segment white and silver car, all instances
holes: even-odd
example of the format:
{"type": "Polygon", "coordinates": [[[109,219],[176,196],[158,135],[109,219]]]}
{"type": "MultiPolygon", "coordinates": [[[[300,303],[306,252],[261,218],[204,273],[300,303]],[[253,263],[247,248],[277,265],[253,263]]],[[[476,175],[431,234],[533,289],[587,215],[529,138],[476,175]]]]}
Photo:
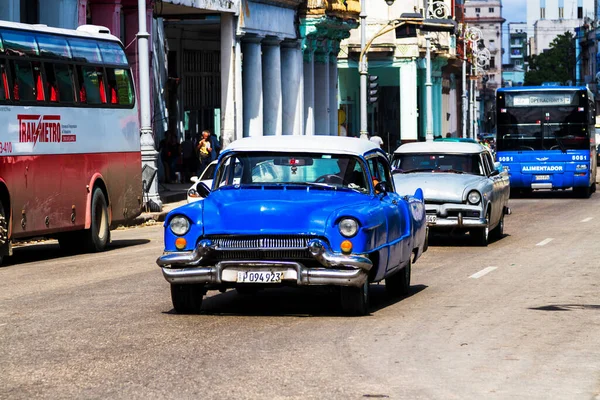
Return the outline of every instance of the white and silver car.
{"type": "Polygon", "coordinates": [[[502,238],[504,229],[504,216],[510,213],[508,202],[510,193],[509,176],[502,169],[499,163],[495,163],[489,151],[481,144],[458,142],[434,142],[405,143],[394,152],[392,163],[394,170],[394,181],[398,192],[402,194],[411,194],[419,187],[423,189],[429,230],[441,232],[468,232],[476,244],[487,246],[490,234],[496,238],[502,238]]]}
{"type": "Polygon", "coordinates": [[[188,189],[187,194],[187,203],[198,201],[204,198],[202,194],[204,192],[198,188],[198,185],[203,184],[208,188],[212,187],[212,182],[215,170],[217,164],[217,160],[213,160],[204,170],[200,176],[193,176],[189,179],[193,182],[193,185],[188,189]]]}

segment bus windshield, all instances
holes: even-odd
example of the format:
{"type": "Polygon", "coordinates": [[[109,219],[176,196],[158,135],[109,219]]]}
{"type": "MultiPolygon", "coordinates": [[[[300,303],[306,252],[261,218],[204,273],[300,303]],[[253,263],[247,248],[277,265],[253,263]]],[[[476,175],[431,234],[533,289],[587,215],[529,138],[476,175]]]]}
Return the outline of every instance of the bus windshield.
{"type": "Polygon", "coordinates": [[[497,151],[506,151],[559,150],[563,151],[588,149],[590,145],[589,117],[590,113],[590,107],[586,97],[579,96],[580,91],[570,91],[547,93],[539,92],[526,92],[502,93],[498,99],[498,122],[497,151]]]}

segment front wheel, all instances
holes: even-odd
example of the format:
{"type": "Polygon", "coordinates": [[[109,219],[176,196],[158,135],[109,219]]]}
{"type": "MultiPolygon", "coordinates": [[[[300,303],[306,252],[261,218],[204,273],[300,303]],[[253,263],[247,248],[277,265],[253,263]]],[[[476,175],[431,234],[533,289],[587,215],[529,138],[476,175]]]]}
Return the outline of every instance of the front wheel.
{"type": "Polygon", "coordinates": [[[180,314],[196,314],[200,313],[202,303],[204,294],[204,285],[200,284],[171,284],[171,297],[173,306],[176,312],[180,314]]]}
{"type": "Polygon", "coordinates": [[[367,279],[364,284],[359,287],[343,286],[341,288],[341,303],[343,311],[348,315],[363,316],[368,314],[369,308],[369,284],[367,279]]]}
{"type": "Polygon", "coordinates": [[[489,241],[489,236],[490,214],[489,210],[486,214],[486,223],[485,227],[471,230],[470,234],[472,237],[473,242],[477,245],[484,247],[488,245],[489,241]]]}
{"type": "Polygon", "coordinates": [[[385,284],[386,290],[389,295],[393,297],[406,297],[409,293],[411,277],[411,269],[412,262],[410,258],[407,265],[404,268],[397,272],[393,275],[385,279],[385,284]]]}
{"type": "Polygon", "coordinates": [[[95,188],[92,196],[91,209],[91,225],[89,230],[86,234],[85,246],[88,251],[93,252],[99,252],[104,250],[109,240],[109,223],[107,203],[104,195],[101,189],[95,188]]]}
{"type": "Polygon", "coordinates": [[[503,213],[497,226],[493,229],[491,233],[494,239],[498,240],[502,238],[504,234],[504,213],[503,213]]]}

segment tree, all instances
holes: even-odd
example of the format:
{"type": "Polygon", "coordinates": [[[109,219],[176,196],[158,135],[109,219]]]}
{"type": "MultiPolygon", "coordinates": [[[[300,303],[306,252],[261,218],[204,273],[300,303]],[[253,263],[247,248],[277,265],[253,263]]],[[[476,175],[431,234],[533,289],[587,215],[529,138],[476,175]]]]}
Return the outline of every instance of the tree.
{"type": "Polygon", "coordinates": [[[559,82],[564,83],[570,80],[574,80],[574,74],[576,61],[573,42],[574,38],[573,34],[568,31],[563,34],[556,37],[550,45],[550,49],[538,55],[533,55],[529,57],[529,71],[525,73],[525,85],[537,86],[545,82],[559,82]]]}

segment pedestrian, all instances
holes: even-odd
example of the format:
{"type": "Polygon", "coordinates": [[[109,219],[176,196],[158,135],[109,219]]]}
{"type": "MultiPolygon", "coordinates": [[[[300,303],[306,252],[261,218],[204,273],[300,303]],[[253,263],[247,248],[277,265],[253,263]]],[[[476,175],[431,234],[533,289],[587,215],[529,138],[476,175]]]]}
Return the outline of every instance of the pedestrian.
{"type": "Polygon", "coordinates": [[[165,183],[169,183],[173,182],[177,158],[179,154],[177,142],[175,136],[169,131],[165,131],[165,137],[160,141],[158,150],[160,154],[160,158],[163,166],[164,172],[164,179],[165,183]]]}
{"type": "Polygon", "coordinates": [[[216,136],[212,134],[210,130],[206,130],[207,133],[208,131],[210,146],[211,146],[210,157],[211,161],[217,159],[219,154],[220,154],[221,148],[219,141],[216,136]]]}
{"type": "Polygon", "coordinates": [[[381,137],[377,135],[370,135],[369,139],[370,141],[375,143],[379,145],[380,148],[383,148],[384,143],[381,137]]]}
{"type": "Polygon", "coordinates": [[[199,163],[197,174],[199,176],[201,176],[204,170],[212,160],[211,161],[211,156],[212,148],[210,138],[210,131],[206,130],[203,130],[201,139],[197,146],[197,151],[199,163]]]}
{"type": "Polygon", "coordinates": [[[197,165],[196,167],[197,159],[196,154],[193,142],[192,142],[190,133],[185,133],[185,140],[181,144],[184,181],[187,183],[196,171],[197,165]]]}

